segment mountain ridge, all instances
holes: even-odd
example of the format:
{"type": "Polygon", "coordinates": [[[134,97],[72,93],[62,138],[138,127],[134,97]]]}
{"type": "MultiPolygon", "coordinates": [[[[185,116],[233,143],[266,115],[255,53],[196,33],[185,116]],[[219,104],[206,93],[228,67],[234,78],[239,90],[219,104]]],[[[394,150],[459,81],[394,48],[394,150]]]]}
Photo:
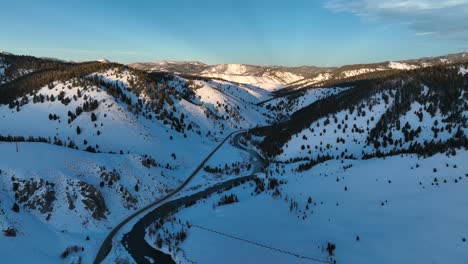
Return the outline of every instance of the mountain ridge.
{"type": "Polygon", "coordinates": [[[185,74],[224,79],[231,81],[259,86],[274,91],[284,88],[289,88],[296,89],[316,85],[328,81],[343,79],[371,73],[397,70],[401,71],[460,62],[464,62],[468,61],[468,52],[463,52],[439,56],[418,58],[417,59],[395,60],[373,63],[344,65],[337,67],[305,66],[269,66],[233,63],[208,65],[202,62],[166,61],[127,64],[130,67],[151,72],[166,72],[176,74],[185,74]],[[263,85],[266,83],[270,85],[263,85]]]}

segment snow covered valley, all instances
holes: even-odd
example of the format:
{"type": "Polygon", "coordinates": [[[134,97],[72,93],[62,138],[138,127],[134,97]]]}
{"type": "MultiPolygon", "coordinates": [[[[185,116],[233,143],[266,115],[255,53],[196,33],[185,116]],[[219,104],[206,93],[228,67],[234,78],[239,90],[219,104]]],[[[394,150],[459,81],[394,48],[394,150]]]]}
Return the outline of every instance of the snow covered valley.
{"type": "MultiPolygon", "coordinates": [[[[252,182],[246,183],[220,194],[215,194],[187,208],[182,209],[171,217],[146,239],[156,247],[158,236],[164,237],[184,230],[187,234],[186,240],[171,248],[176,260],[185,263],[214,263],[222,259],[224,263],[312,263],[311,258],[342,263],[459,263],[468,258],[467,245],[468,234],[464,226],[467,221],[465,196],[468,183],[467,151],[461,151],[455,156],[435,155],[429,158],[420,158],[415,155],[392,156],[387,158],[378,158],[362,161],[346,160],[325,162],[306,172],[296,173],[292,165],[284,166],[285,173],[281,175],[271,174],[270,179],[274,177],[283,182],[278,187],[278,192],[272,189],[259,194],[255,193],[256,185],[252,182]],[[224,195],[235,195],[237,202],[232,204],[218,205],[224,195]],[[337,245],[331,257],[327,250],[327,242],[337,245]],[[286,254],[275,249],[297,254],[297,256],[286,254]]],[[[167,246],[162,246],[165,251],[169,250],[167,246]]]]}
{"type": "MultiPolygon", "coordinates": [[[[387,63],[390,69],[366,70],[345,67],[349,72],[340,75],[344,82],[321,86],[287,87],[288,83],[298,82],[302,77],[284,68],[268,68],[233,64],[212,66],[191,62],[187,69],[195,68],[201,75],[136,70],[128,66],[107,62],[72,63],[2,54],[0,62],[0,250],[4,263],[371,263],[463,263],[468,258],[467,203],[464,195],[468,189],[467,140],[468,98],[466,64],[456,64],[423,68],[397,62],[387,63]]],[[[159,66],[174,67],[184,63],[168,62],[159,66]]],[[[362,65],[361,69],[371,69],[372,65],[362,65]]]]}

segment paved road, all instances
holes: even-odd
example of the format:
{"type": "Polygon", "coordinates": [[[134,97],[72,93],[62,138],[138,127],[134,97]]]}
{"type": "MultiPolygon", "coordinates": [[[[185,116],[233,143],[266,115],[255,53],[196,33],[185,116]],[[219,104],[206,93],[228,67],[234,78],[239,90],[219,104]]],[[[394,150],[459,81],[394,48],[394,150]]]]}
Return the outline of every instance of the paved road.
{"type": "Polygon", "coordinates": [[[171,256],[150,246],[145,240],[146,229],[153,223],[160,219],[165,217],[181,207],[189,206],[199,200],[207,197],[212,194],[224,189],[241,184],[254,178],[254,175],[249,175],[244,177],[236,178],[216,185],[194,194],[167,202],[158,207],[141,218],[132,228],[130,232],[126,233],[121,241],[127,251],[132,257],[136,263],[142,263],[175,264],[175,262],[171,256]],[[155,261],[153,263],[150,259],[155,261]]]}
{"type": "MultiPolygon", "coordinates": [[[[216,185],[202,192],[195,194],[190,197],[185,197],[174,201],[179,201],[163,203],[182,190],[197,174],[204,167],[206,163],[219,149],[232,135],[237,134],[234,140],[235,146],[249,152],[254,160],[254,171],[257,172],[263,170],[263,159],[255,151],[242,147],[237,142],[240,136],[240,133],[247,130],[240,130],[231,133],[208,155],[181,185],[163,197],[140,209],[129,216],[120,223],[110,232],[101,245],[93,263],[97,264],[102,262],[110,252],[112,248],[113,239],[123,226],[136,217],[154,206],[160,205],[141,219],[133,228],[129,234],[140,234],[141,228],[145,226],[146,223],[150,224],[154,221],[147,222],[150,220],[165,212],[167,207],[174,208],[172,207],[180,203],[185,203],[194,199],[199,199],[208,193],[212,192],[214,187],[216,191],[253,177],[252,175],[237,179],[231,180],[221,184],[216,185]]],[[[140,238],[145,243],[141,244],[139,243],[141,242],[127,241],[132,243],[123,244],[132,252],[134,243],[140,247],[142,252],[146,252],[147,249],[151,254],[155,254],[151,250],[156,251],[152,248],[150,249],[144,246],[149,246],[144,240],[144,233],[140,238]]],[[[170,257],[164,253],[160,252],[165,255],[158,255],[158,261],[161,263],[174,263],[170,257]]],[[[143,258],[141,262],[136,252],[135,255],[131,254],[138,263],[148,263],[148,260],[143,258]]],[[[128,234],[127,234],[122,242],[124,242],[128,234]]]]}
{"type": "Polygon", "coordinates": [[[206,197],[214,193],[227,188],[238,185],[254,178],[256,173],[263,171],[264,167],[264,160],[256,151],[246,148],[238,143],[241,133],[235,135],[233,140],[234,146],[248,152],[251,156],[251,162],[253,166],[253,171],[251,175],[233,179],[217,184],[197,193],[173,200],[167,202],[162,204],[144,216],[132,227],[131,231],[125,234],[122,240],[122,243],[128,252],[137,263],[151,263],[150,258],[159,264],[175,264],[175,263],[171,256],[150,246],[145,240],[146,229],[153,223],[177,210],[178,208],[192,205],[197,201],[206,197]]]}

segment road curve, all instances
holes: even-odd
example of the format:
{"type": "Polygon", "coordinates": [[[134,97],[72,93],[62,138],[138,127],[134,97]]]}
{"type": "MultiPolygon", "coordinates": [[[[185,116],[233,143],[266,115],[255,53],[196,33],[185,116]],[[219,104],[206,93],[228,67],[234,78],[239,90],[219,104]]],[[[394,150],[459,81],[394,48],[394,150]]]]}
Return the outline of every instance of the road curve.
{"type": "Polygon", "coordinates": [[[241,184],[254,178],[256,173],[264,170],[264,159],[255,151],[240,145],[238,141],[242,133],[238,133],[234,138],[234,146],[250,153],[253,166],[253,171],[251,175],[231,179],[215,185],[193,194],[180,198],[166,202],[155,208],[142,217],[137,222],[128,233],[126,233],[121,241],[126,250],[132,257],[136,263],[148,263],[169,264],[175,264],[175,262],[170,255],[156,249],[149,245],[145,240],[146,230],[151,224],[163,218],[182,207],[190,206],[199,200],[205,198],[214,193],[227,188],[241,184]]]}
{"type": "Polygon", "coordinates": [[[196,175],[205,165],[206,163],[219,149],[232,135],[242,132],[247,130],[239,130],[228,134],[224,140],[218,144],[218,146],[210,152],[210,153],[199,165],[182,184],[161,198],[145,206],[132,214],[126,218],[115,227],[111,231],[106,237],[102,243],[100,248],[96,255],[93,263],[98,264],[102,262],[107,256],[110,252],[112,248],[112,243],[115,236],[120,230],[121,228],[134,218],[149,209],[167,200],[182,190],[196,175]]]}

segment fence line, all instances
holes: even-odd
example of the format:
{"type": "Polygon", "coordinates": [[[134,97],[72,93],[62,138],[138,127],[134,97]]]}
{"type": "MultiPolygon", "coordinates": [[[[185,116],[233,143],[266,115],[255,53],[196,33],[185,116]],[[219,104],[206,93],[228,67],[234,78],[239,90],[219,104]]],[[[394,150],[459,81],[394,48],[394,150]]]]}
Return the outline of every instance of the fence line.
{"type": "Polygon", "coordinates": [[[296,253],[290,251],[277,248],[246,239],[242,238],[229,234],[218,231],[208,228],[204,227],[194,224],[190,224],[189,227],[194,227],[199,229],[217,234],[223,236],[240,241],[258,246],[258,247],[262,247],[267,249],[285,254],[296,257],[297,258],[310,260],[316,262],[332,264],[337,263],[333,260],[326,260],[307,256],[296,253]]]}

